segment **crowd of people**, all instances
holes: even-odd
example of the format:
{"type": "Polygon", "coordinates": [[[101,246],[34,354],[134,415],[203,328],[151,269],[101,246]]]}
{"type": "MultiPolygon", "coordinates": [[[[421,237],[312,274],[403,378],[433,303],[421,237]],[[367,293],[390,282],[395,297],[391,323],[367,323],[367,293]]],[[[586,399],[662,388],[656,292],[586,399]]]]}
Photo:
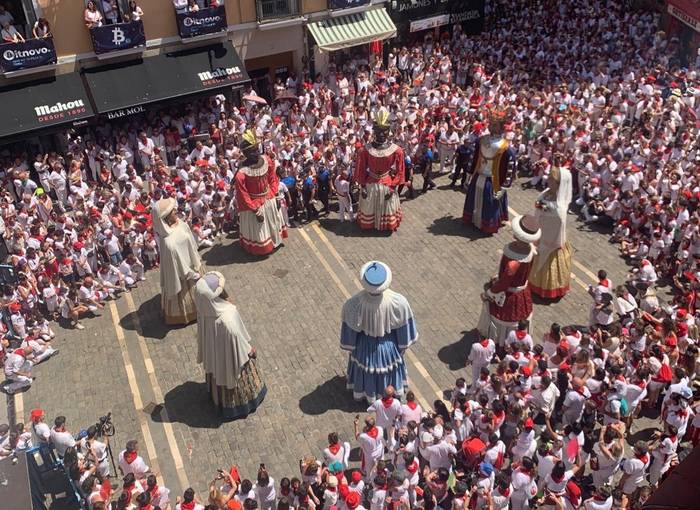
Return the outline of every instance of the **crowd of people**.
{"type": "MultiPolygon", "coordinates": [[[[152,207],[161,197],[176,197],[181,218],[189,224],[200,248],[214,245],[236,227],[234,178],[241,156],[238,146],[244,129],[254,129],[264,152],[276,161],[281,182],[278,200],[287,224],[293,226],[331,212],[333,196],[339,198],[341,220],[352,219],[354,152],[371,138],[372,112],[384,105],[390,112],[393,140],[406,150],[407,181],[397,191],[406,199],[415,198],[414,174],[424,194],[434,187],[433,175],[449,172],[453,187],[467,183],[476,138],[488,132],[487,114],[492,107],[508,111],[507,137],[518,156],[518,171],[528,177],[525,186],[542,187],[553,166],[567,166],[574,176],[575,204],[582,221],[608,230],[632,268],[627,279],[614,287],[604,270],[589,291],[593,300],[588,329],[554,325],[537,345],[523,324],[503,346],[484,338],[469,354],[473,383],[458,380],[449,406],[440,401],[424,411],[411,395],[401,403],[389,387],[355,435],[365,459],[361,469],[348,471],[347,445],[331,433],[327,450],[303,461],[300,472],[276,483],[262,466],[255,483],[226,472],[212,486],[211,508],[371,508],[526,508],[530,503],[547,508],[637,508],[676,461],[685,441],[697,442],[700,418],[695,418],[694,387],[698,371],[697,293],[700,275],[700,182],[697,114],[700,79],[694,62],[683,68],[679,58],[680,42],[660,31],[658,13],[633,10],[623,1],[586,0],[574,3],[537,0],[490,0],[486,28],[481,36],[465,36],[456,25],[451,32],[388,50],[384,56],[358,53],[332,59],[327,72],[312,77],[306,69],[274,84],[275,101],[266,106],[249,87],[239,104],[221,95],[114,123],[102,120],[91,129],[68,133],[64,151],[31,152],[14,146],[3,151],[0,227],[9,255],[2,276],[2,355],[10,393],[30,386],[33,365],[55,354],[53,318],[67,327],[84,328],[81,318],[99,312],[107,301],[137,286],[147,270],[158,267],[158,241],[152,230],[152,207]],[[650,443],[638,442],[626,453],[624,444],[640,410],[659,409],[658,432],[650,443]],[[668,283],[674,298],[665,301],[656,291],[660,283],[668,283]]],[[[0,429],[5,455],[32,442],[23,427],[15,431],[0,429]]],[[[154,482],[144,470],[124,483],[150,492],[154,482]]],[[[99,472],[91,473],[93,508],[100,508],[99,472]]],[[[150,508],[152,497],[142,496],[116,508],[150,508]]],[[[178,504],[184,510],[202,508],[190,490],[178,504]]]]}

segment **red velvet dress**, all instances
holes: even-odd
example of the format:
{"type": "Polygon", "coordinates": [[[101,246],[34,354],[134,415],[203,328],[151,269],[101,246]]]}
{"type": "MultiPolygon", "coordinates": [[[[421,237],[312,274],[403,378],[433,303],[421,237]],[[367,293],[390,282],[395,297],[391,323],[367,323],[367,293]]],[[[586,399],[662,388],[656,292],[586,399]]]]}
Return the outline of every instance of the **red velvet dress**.
{"type": "Polygon", "coordinates": [[[531,293],[528,282],[528,278],[533,259],[532,255],[528,257],[513,252],[506,247],[500,262],[498,280],[489,288],[494,295],[500,292],[505,292],[505,300],[502,307],[493,302],[489,303],[489,311],[492,317],[504,322],[517,322],[530,316],[533,309],[531,293]]]}

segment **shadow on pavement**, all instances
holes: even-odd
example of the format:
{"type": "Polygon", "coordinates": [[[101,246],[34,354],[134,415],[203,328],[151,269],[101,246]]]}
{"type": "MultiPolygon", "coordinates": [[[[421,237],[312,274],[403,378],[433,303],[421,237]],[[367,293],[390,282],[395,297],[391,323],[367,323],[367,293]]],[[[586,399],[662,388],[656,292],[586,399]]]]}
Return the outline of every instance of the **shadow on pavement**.
{"type": "Polygon", "coordinates": [[[463,335],[460,340],[452,344],[442,347],[438,352],[438,357],[442,362],[446,364],[451,371],[455,371],[463,369],[472,345],[479,340],[479,331],[475,328],[469,331],[462,331],[463,335]]]}
{"type": "Polygon", "coordinates": [[[437,236],[456,236],[466,238],[472,241],[485,238],[491,237],[491,235],[483,232],[470,225],[468,226],[463,224],[461,217],[456,217],[450,215],[435,219],[432,224],[427,227],[428,232],[437,236]]]}
{"type": "Polygon", "coordinates": [[[141,328],[141,333],[144,338],[160,339],[164,339],[170,330],[178,329],[186,326],[184,325],[177,325],[173,326],[165,324],[161,310],[161,296],[160,292],[141,304],[136,312],[131,312],[120,319],[120,324],[125,330],[136,331],[136,318],[141,328]]]}
{"type": "Polygon", "coordinates": [[[167,421],[181,423],[194,428],[204,428],[217,429],[225,422],[232,421],[223,419],[210,399],[205,382],[188,381],[175,387],[164,395],[164,404],[157,406],[149,413],[154,422],[165,422],[162,412],[163,406],[167,412],[167,421]]]}
{"type": "Polygon", "coordinates": [[[252,255],[244,251],[236,240],[235,241],[230,244],[220,244],[214,246],[202,254],[202,259],[206,265],[214,267],[232,264],[246,264],[256,262],[266,257],[252,255]]]}
{"type": "Polygon", "coordinates": [[[319,219],[319,225],[325,230],[332,232],[336,235],[346,237],[358,237],[362,238],[377,237],[382,238],[391,236],[393,232],[391,231],[363,230],[355,222],[347,221],[341,223],[339,219],[328,217],[319,219]]]}
{"type": "Polygon", "coordinates": [[[351,391],[346,389],[345,384],[345,378],[340,376],[336,376],[325,382],[306,395],[299,400],[299,408],[304,414],[311,415],[320,415],[332,410],[340,410],[346,412],[364,412],[367,408],[366,402],[356,402],[352,397],[351,391]]]}

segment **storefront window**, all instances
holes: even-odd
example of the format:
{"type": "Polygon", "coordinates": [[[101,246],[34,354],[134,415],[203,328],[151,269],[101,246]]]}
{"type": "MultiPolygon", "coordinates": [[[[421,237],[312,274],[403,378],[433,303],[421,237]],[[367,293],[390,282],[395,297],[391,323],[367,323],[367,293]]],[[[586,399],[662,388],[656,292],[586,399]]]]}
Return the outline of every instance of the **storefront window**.
{"type": "Polygon", "coordinates": [[[257,13],[259,21],[292,16],[299,14],[298,4],[298,0],[257,0],[257,13]]]}

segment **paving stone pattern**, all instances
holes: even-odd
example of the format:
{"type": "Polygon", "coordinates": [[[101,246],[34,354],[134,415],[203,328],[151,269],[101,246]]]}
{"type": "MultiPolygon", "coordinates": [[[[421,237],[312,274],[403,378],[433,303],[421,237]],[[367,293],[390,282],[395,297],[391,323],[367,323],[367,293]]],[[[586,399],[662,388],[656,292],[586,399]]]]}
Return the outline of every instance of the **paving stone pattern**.
{"type": "MultiPolygon", "coordinates": [[[[155,271],[132,294],[136,309],[132,312],[123,298],[116,303],[129,354],[145,410],[135,408],[122,355],[108,308],[98,318],[85,321],[86,331],[57,330],[61,355],[36,369],[38,379],[24,397],[25,418],[33,407],[42,406],[50,417],[64,413],[72,432],[86,426],[111,409],[117,429],[115,455],[129,437],[142,441],[139,417],[144,415],[156,445],[158,464],[168,486],[178,494],[180,487],[162,424],[161,405],[166,409],[189,482],[202,497],[217,468],[238,464],[244,476],[254,478],[260,462],[265,463],[275,479],[297,475],[299,456],[322,453],[328,432],[337,431],[354,445],[351,420],[366,407],[355,403],[344,386],[346,355],[338,349],[339,315],[345,297],[299,230],[293,228],[284,247],[266,259],[256,259],[244,254],[232,238],[202,254],[208,268],[220,270],[258,349],[260,366],[269,390],[262,407],[246,419],[223,424],[208,404],[201,367],[196,364],[196,325],[172,329],[163,324],[159,310],[159,276],[155,271]],[[138,318],[165,402],[156,402],[139,347],[134,313],[138,318]]],[[[404,219],[399,231],[390,236],[362,233],[355,224],[339,223],[335,214],[320,220],[321,231],[343,260],[342,266],[311,225],[302,228],[321,257],[328,262],[343,287],[351,293],[357,292],[353,282],[362,263],[375,258],[389,263],[393,273],[393,289],[407,295],[417,318],[420,337],[412,351],[441,390],[450,389],[458,376],[470,376],[464,365],[481,306],[479,295],[485,282],[497,269],[500,249],[512,238],[509,228],[490,238],[461,224],[464,193],[449,189],[446,176],[437,179],[440,188],[403,203],[404,219]]],[[[568,230],[577,260],[594,272],[605,267],[614,283],[622,282],[627,268],[603,233],[591,232],[571,214],[568,230]]],[[[573,283],[571,293],[556,304],[535,306],[534,329],[538,339],[552,322],[586,324],[590,302],[584,287],[593,282],[578,269],[573,270],[584,286],[573,283]]],[[[530,212],[537,192],[515,189],[509,195],[511,206],[518,212],[530,212]]],[[[433,387],[410,365],[408,375],[429,402],[437,397],[433,387]]]]}

